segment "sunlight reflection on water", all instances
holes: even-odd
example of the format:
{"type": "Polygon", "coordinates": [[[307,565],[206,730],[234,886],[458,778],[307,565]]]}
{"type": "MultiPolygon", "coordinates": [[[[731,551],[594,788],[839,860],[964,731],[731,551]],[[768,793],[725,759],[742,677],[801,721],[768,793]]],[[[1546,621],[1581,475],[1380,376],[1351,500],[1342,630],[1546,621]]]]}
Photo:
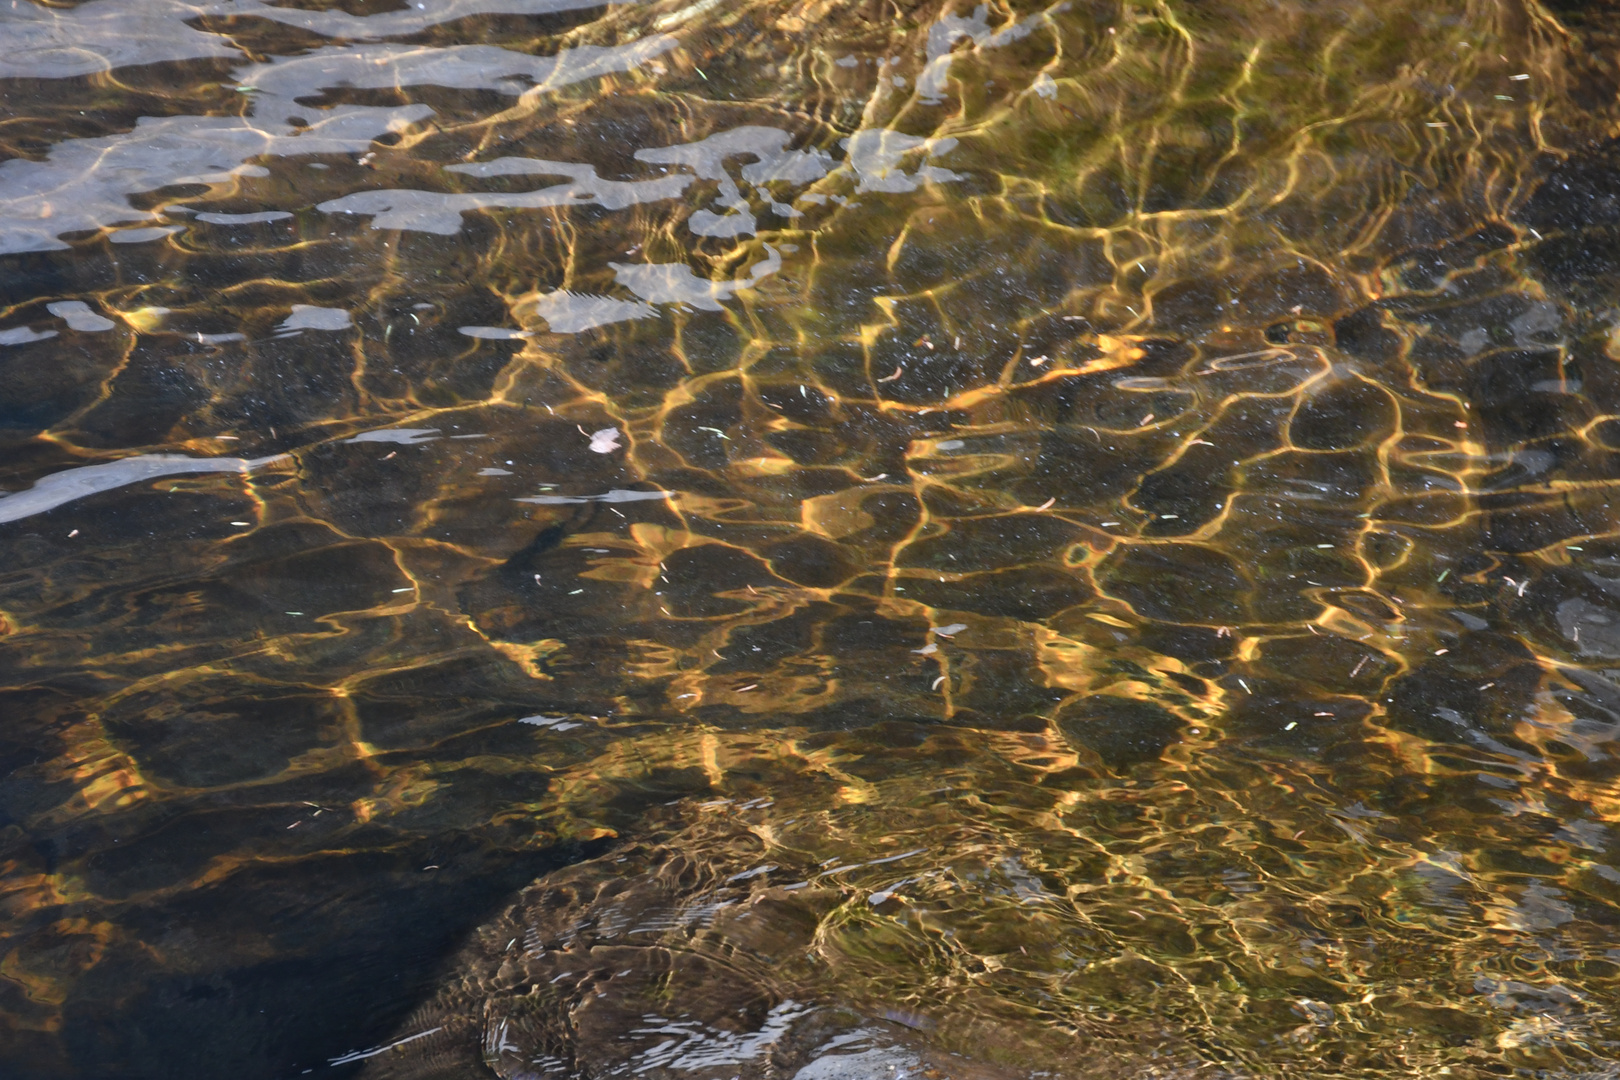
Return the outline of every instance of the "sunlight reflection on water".
{"type": "Polygon", "coordinates": [[[8,1076],[472,1077],[1310,1076],[1610,1076],[1615,1069],[1620,546],[1613,496],[1620,442],[1620,161],[1610,12],[1520,0],[1008,4],[425,1],[19,4],[0,10],[0,714],[0,1027],[8,1076]]]}

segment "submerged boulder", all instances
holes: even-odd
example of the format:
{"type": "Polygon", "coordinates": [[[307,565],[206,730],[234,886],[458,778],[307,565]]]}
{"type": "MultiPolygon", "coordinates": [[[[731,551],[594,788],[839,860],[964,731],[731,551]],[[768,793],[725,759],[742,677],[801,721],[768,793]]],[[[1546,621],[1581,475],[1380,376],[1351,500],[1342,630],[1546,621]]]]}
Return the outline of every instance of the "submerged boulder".
{"type": "Polygon", "coordinates": [[[936,1022],[919,1011],[839,993],[834,968],[818,953],[823,926],[851,899],[878,907],[889,898],[828,883],[818,867],[764,861],[777,857],[737,814],[698,813],[701,819],[661,843],[632,845],[547,876],[527,888],[500,916],[481,927],[453,962],[451,977],[438,995],[414,1015],[395,1040],[371,1053],[365,1080],[414,1080],[497,1077],[521,1080],[629,1075],[658,1080],[724,1080],[783,1077],[798,1080],[887,1080],[899,1076],[992,1080],[1025,1075],[1023,1070],[953,1053],[931,1038],[936,1022]]]}

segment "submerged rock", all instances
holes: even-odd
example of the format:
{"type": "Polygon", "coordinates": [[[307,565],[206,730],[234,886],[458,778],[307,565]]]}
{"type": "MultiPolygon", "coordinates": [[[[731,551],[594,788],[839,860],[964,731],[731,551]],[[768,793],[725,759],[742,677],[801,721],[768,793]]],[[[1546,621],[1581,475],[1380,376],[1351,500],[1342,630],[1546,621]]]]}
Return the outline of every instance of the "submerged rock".
{"type": "MultiPolygon", "coordinates": [[[[663,842],[633,845],[547,876],[525,889],[502,915],[480,928],[452,965],[453,975],[442,991],[414,1015],[395,1041],[371,1053],[365,1080],[498,1077],[522,1080],[630,1075],[657,1080],[724,1080],[783,1077],[798,1080],[887,1080],[900,1076],[989,1080],[1026,1075],[1021,1069],[966,1057],[936,1044],[934,1020],[914,1009],[862,1000],[854,987],[841,988],[817,941],[827,921],[862,891],[827,883],[818,866],[767,862],[779,858],[739,815],[687,809],[700,819],[663,842]]],[[[864,898],[874,906],[888,899],[879,893],[864,898]]]]}

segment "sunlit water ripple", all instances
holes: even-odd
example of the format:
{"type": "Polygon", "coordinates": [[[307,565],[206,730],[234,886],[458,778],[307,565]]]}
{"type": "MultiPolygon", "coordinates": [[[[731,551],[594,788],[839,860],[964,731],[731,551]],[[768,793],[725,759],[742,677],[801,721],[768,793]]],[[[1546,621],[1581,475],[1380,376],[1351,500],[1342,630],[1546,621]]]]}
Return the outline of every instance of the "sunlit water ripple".
{"type": "Polygon", "coordinates": [[[582,0],[14,2],[0,14],[0,1061],[12,1077],[732,1078],[1620,1077],[1620,480],[1620,10],[1568,0],[1066,0],[1052,5],[812,0],[588,5],[582,0]]]}

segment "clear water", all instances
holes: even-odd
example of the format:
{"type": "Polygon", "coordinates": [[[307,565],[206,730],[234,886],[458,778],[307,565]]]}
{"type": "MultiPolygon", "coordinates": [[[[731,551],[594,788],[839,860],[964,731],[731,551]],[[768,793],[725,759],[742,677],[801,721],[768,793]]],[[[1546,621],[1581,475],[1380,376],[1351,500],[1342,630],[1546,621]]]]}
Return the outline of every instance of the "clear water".
{"type": "Polygon", "coordinates": [[[1050,6],[819,0],[588,5],[561,0],[11,2],[0,10],[0,1009],[0,1071],[11,1077],[1147,1077],[1610,1077],[1620,1074],[1620,514],[1619,9],[1515,0],[1070,0],[1050,6]]]}

